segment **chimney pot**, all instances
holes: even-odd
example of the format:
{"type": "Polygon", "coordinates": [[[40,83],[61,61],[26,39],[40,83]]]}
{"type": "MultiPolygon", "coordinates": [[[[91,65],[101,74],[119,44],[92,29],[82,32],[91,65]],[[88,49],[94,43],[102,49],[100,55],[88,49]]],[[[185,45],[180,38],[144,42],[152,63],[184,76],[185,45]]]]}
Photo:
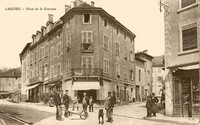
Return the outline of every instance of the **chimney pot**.
{"type": "Polygon", "coordinates": [[[48,14],[48,17],[49,21],[48,19],[49,22],[53,23],[53,15],[52,14],[48,14]]]}
{"type": "Polygon", "coordinates": [[[67,5],[65,5],[65,13],[67,13],[71,8],[71,6],[67,5]]]}
{"type": "Polygon", "coordinates": [[[91,6],[95,7],[93,6],[95,6],[95,2],[93,1],[91,1],[91,6]]]}

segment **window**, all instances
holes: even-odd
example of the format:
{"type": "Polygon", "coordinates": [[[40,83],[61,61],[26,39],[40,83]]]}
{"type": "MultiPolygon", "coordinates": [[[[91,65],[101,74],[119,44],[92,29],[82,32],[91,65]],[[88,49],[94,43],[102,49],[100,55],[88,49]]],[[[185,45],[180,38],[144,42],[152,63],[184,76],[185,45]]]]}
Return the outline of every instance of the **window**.
{"type": "Polygon", "coordinates": [[[118,36],[119,32],[119,28],[116,28],[116,33],[118,36]]]}
{"type": "Polygon", "coordinates": [[[181,8],[183,8],[191,5],[197,2],[195,1],[197,0],[181,0],[181,8]]]}
{"type": "Polygon", "coordinates": [[[54,56],[54,47],[55,46],[51,47],[50,58],[50,60],[53,60],[54,56]]]}
{"type": "Polygon", "coordinates": [[[182,32],[182,50],[185,51],[195,49],[197,48],[197,27],[193,27],[188,29],[183,29],[182,32]]]}
{"type": "Polygon", "coordinates": [[[66,27],[69,28],[70,24],[70,19],[69,19],[66,24],[66,27]]]}
{"type": "Polygon", "coordinates": [[[116,70],[117,78],[120,78],[120,64],[117,63],[116,66],[116,70]]]}
{"type": "Polygon", "coordinates": [[[128,56],[127,58],[128,54],[127,50],[128,52],[126,45],[125,47],[124,45],[123,50],[124,48],[123,53],[124,51],[123,55],[125,60],[127,61],[128,60],[128,56]]]}
{"type": "Polygon", "coordinates": [[[109,49],[109,45],[108,36],[104,35],[103,40],[103,42],[104,46],[103,44],[104,48],[104,49],[108,50],[109,49]]]}
{"type": "Polygon", "coordinates": [[[93,40],[93,36],[92,31],[82,31],[82,52],[92,52],[93,50],[93,43],[92,45],[93,41],[92,38],[93,40]]]}
{"type": "Polygon", "coordinates": [[[45,57],[47,57],[49,53],[49,49],[48,51],[49,48],[48,45],[45,45],[45,57]]]}
{"type": "Polygon", "coordinates": [[[132,50],[131,52],[130,50],[129,54],[129,58],[132,63],[134,60],[133,56],[134,57],[132,50]]]}
{"type": "Polygon", "coordinates": [[[116,43],[116,55],[120,55],[120,48],[119,43],[116,43]]]}
{"type": "Polygon", "coordinates": [[[132,70],[130,70],[130,80],[134,80],[134,71],[132,70]]]}
{"type": "Polygon", "coordinates": [[[57,48],[57,53],[59,57],[61,54],[61,43],[58,43],[57,48]]]}
{"type": "Polygon", "coordinates": [[[103,69],[104,73],[109,73],[109,60],[104,58],[104,62],[103,69]]]}
{"type": "Polygon", "coordinates": [[[84,23],[87,24],[91,23],[91,15],[89,14],[84,14],[84,23]]]}
{"type": "Polygon", "coordinates": [[[53,69],[54,73],[53,72],[54,75],[52,76],[57,77],[57,65],[55,63],[54,67],[54,71],[53,69]]]}
{"type": "Polygon", "coordinates": [[[48,64],[45,64],[44,71],[44,75],[47,75],[48,73],[48,64]]]}
{"type": "Polygon", "coordinates": [[[126,33],[124,33],[124,40],[126,40],[126,33]]]}
{"type": "Polygon", "coordinates": [[[60,76],[61,74],[61,63],[58,63],[57,66],[57,75],[60,76]]]}
{"type": "Polygon", "coordinates": [[[39,59],[42,59],[42,48],[40,48],[39,51],[39,59]]]}
{"type": "Polygon", "coordinates": [[[107,19],[104,19],[104,27],[107,27],[107,23],[108,23],[107,19]]]}
{"type": "Polygon", "coordinates": [[[36,54],[38,54],[36,50],[35,52],[35,61],[34,61],[36,64],[37,60],[38,55],[36,54]]]}
{"type": "Polygon", "coordinates": [[[71,59],[70,58],[66,60],[66,73],[71,73],[71,59]]]}
{"type": "Polygon", "coordinates": [[[141,81],[141,70],[139,70],[139,81],[141,81]]]}
{"type": "Polygon", "coordinates": [[[82,57],[82,68],[85,69],[92,69],[93,67],[93,57],[92,57],[86,56],[88,57],[82,57]]]}
{"type": "Polygon", "coordinates": [[[126,66],[124,68],[124,79],[126,79],[127,81],[128,77],[128,70],[126,66]]]}
{"type": "Polygon", "coordinates": [[[71,34],[70,34],[66,36],[66,50],[68,51],[71,47],[71,34]]]}
{"type": "Polygon", "coordinates": [[[134,41],[134,39],[132,38],[130,38],[130,43],[133,43],[134,41]]]}
{"type": "Polygon", "coordinates": [[[33,55],[31,53],[30,58],[30,65],[32,65],[33,61],[33,55]]]}
{"type": "Polygon", "coordinates": [[[50,68],[50,78],[53,78],[54,76],[54,66],[53,64],[50,68]]]}

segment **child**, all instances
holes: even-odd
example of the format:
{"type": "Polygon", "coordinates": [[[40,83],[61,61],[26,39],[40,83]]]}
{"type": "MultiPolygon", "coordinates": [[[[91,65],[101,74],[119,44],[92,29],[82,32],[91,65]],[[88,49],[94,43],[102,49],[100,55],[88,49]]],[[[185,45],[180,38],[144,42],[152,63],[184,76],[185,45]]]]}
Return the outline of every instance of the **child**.
{"type": "Polygon", "coordinates": [[[92,96],[90,96],[89,103],[89,112],[93,112],[93,101],[92,96]]]}
{"type": "Polygon", "coordinates": [[[78,111],[79,110],[78,103],[79,97],[75,94],[73,101],[73,107],[72,109],[73,111],[76,106],[78,111]]]}

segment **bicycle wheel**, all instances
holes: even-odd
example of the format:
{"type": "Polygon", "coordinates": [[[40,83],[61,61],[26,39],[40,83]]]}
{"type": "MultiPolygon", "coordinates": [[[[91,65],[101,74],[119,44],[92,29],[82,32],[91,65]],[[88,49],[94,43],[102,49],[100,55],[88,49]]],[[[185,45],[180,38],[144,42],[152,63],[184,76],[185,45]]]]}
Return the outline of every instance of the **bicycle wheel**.
{"type": "Polygon", "coordinates": [[[87,119],[88,115],[88,112],[87,112],[83,110],[80,114],[80,118],[84,120],[87,119]]]}

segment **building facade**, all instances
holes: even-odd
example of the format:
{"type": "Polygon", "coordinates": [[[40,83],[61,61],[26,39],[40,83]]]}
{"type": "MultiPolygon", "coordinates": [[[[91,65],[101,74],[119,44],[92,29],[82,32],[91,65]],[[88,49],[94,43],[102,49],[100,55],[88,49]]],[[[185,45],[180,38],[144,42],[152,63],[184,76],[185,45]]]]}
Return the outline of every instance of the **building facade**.
{"type": "MultiPolygon", "coordinates": [[[[53,22],[53,15],[49,15],[49,19],[45,28],[44,26],[32,36],[33,40],[30,45],[26,50],[29,55],[29,71],[27,70],[29,77],[29,83],[25,86],[28,91],[28,96],[29,100],[36,102],[40,101],[42,96],[46,93],[51,93],[56,90],[63,90],[61,91],[69,90],[69,94],[72,98],[76,93],[81,99],[83,92],[86,92],[88,96],[93,96],[95,102],[99,102],[107,97],[107,92],[110,91],[120,99],[123,101],[130,101],[133,97],[133,90],[135,79],[134,72],[135,68],[134,47],[134,43],[135,35],[112,16],[107,13],[103,8],[95,7],[93,1],[90,5],[79,0],[76,0],[73,8],[66,5],[65,8],[65,13],[58,22],[53,22]]],[[[25,57],[25,54],[21,53],[21,57],[25,57]]],[[[22,76],[24,71],[22,69],[22,76]]]]}
{"type": "Polygon", "coordinates": [[[20,94],[21,84],[21,67],[17,68],[7,70],[9,71],[4,72],[1,74],[0,75],[0,94],[3,98],[8,97],[10,97],[11,101],[19,102],[20,100],[20,96],[21,92],[20,94]]]}
{"type": "Polygon", "coordinates": [[[151,93],[152,91],[152,71],[153,73],[152,65],[152,61],[153,57],[148,54],[144,51],[145,52],[139,52],[135,53],[136,64],[135,77],[135,97],[136,101],[141,101],[146,99],[147,95],[151,93]]]}
{"type": "Polygon", "coordinates": [[[199,0],[165,0],[165,4],[167,7],[165,14],[165,66],[169,71],[165,84],[167,96],[166,97],[166,114],[169,115],[178,116],[191,117],[199,114],[199,42],[200,38],[199,31],[200,31],[199,27],[200,11],[199,0]]]}

